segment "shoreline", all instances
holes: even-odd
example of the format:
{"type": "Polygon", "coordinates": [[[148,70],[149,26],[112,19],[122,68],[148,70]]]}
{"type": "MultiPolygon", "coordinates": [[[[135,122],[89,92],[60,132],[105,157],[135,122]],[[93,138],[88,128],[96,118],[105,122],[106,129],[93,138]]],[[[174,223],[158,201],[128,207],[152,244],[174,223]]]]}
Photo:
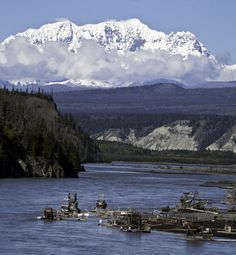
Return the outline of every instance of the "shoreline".
{"type": "MultiPolygon", "coordinates": [[[[109,163],[105,162],[101,163],[102,162],[96,163],[87,163],[88,165],[91,164],[99,164],[118,166],[124,167],[128,165],[134,166],[134,169],[130,170],[130,172],[141,172],[147,173],[170,174],[195,174],[218,175],[236,175],[236,166],[235,164],[229,165],[224,165],[214,164],[216,165],[208,164],[196,164],[180,163],[154,162],[143,162],[123,161],[114,161],[109,163]]],[[[124,170],[125,169],[120,170],[120,171],[124,170]]]]}

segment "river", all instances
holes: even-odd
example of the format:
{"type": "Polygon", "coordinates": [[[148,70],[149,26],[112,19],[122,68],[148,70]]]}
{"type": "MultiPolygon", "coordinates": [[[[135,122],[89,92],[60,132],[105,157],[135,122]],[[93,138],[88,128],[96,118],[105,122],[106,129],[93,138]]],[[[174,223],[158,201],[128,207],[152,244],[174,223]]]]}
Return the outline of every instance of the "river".
{"type": "Polygon", "coordinates": [[[98,218],[85,221],[64,221],[48,222],[36,220],[37,215],[41,215],[43,207],[51,207],[58,208],[69,191],[77,191],[81,210],[94,208],[98,193],[104,193],[109,206],[116,207],[157,208],[168,205],[174,206],[183,191],[198,191],[201,197],[212,200],[215,204],[224,198],[225,190],[215,187],[206,187],[198,186],[207,181],[236,180],[236,176],[196,174],[163,173],[161,172],[155,173],[151,171],[159,169],[154,165],[131,164],[118,162],[113,164],[85,164],[86,172],[80,174],[80,179],[46,179],[42,178],[0,179],[0,254],[80,254],[84,255],[99,254],[177,254],[185,255],[194,254],[236,254],[236,242],[224,242],[204,241],[200,242],[180,240],[181,234],[169,233],[154,231],[149,234],[131,233],[125,233],[118,230],[98,226],[98,218]]]}

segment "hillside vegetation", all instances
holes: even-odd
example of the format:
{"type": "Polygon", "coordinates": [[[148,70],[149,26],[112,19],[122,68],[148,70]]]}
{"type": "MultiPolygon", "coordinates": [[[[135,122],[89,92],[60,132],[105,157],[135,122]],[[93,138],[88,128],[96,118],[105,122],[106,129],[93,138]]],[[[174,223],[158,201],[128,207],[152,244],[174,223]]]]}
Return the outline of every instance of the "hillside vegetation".
{"type": "Polygon", "coordinates": [[[10,92],[5,89],[0,89],[0,177],[42,176],[45,177],[77,177],[77,173],[84,170],[81,166],[81,162],[98,160],[99,157],[97,148],[91,140],[75,123],[70,115],[61,116],[58,112],[55,104],[52,98],[39,92],[35,94],[22,93],[14,91],[10,92]]]}
{"type": "Polygon", "coordinates": [[[145,149],[135,147],[129,144],[125,144],[121,143],[104,141],[98,141],[98,145],[102,156],[102,160],[106,162],[118,161],[149,162],[159,162],[166,163],[164,162],[175,163],[203,164],[220,164],[218,165],[227,164],[236,164],[236,157],[235,153],[231,152],[215,151],[188,151],[184,150],[172,151],[157,151],[143,150],[145,149]]]}
{"type": "Polygon", "coordinates": [[[62,111],[74,113],[98,113],[102,114],[106,113],[138,114],[136,113],[151,114],[155,113],[161,114],[165,113],[184,114],[207,114],[230,115],[236,115],[236,88],[202,88],[188,89],[176,84],[159,84],[134,87],[107,89],[98,89],[81,91],[77,91],[61,93],[55,93],[54,98],[57,104],[62,111]]]}
{"type": "Polygon", "coordinates": [[[92,137],[99,140],[104,146],[100,147],[102,153],[121,160],[129,158],[140,158],[133,153],[131,157],[130,151],[136,151],[138,155],[142,154],[142,160],[165,160],[167,151],[171,151],[171,158],[175,161],[175,153],[179,161],[185,160],[185,156],[192,159],[196,160],[198,156],[202,159],[211,157],[211,162],[217,162],[219,155],[223,155],[221,161],[227,161],[227,155],[233,160],[236,150],[236,87],[212,88],[185,88],[180,85],[168,83],[160,83],[158,84],[135,87],[108,89],[99,89],[60,93],[55,93],[54,98],[62,112],[71,112],[81,127],[92,137]],[[106,147],[101,141],[125,143],[119,146],[115,143],[110,143],[106,147]],[[157,157],[156,151],[160,152],[161,157],[157,157]],[[128,152],[124,153],[124,148],[129,148],[128,152]],[[147,158],[145,150],[150,151],[147,158]],[[235,153],[229,154],[225,152],[233,152],[235,153]],[[135,149],[140,147],[140,151],[135,149]],[[112,148],[116,148],[115,153],[112,148]]]}

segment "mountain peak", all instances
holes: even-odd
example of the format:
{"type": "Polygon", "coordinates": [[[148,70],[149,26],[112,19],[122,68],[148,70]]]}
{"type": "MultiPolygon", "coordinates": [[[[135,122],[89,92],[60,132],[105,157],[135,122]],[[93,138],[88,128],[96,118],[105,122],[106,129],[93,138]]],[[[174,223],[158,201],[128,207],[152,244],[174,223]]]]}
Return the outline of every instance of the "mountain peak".
{"type": "Polygon", "coordinates": [[[131,18],[126,20],[120,21],[123,22],[135,24],[144,24],[139,20],[141,19],[135,18],[131,18]]]}
{"type": "Polygon", "coordinates": [[[47,24],[42,25],[42,26],[37,29],[35,29],[31,28],[25,31],[26,32],[21,32],[16,35],[18,35],[26,37],[25,35],[31,31],[32,32],[36,33],[40,33],[44,32],[45,33],[51,30],[53,30],[55,31],[61,28],[62,27],[77,27],[77,25],[69,20],[65,20],[67,19],[63,20],[56,20],[55,22],[51,22],[47,24]]]}
{"type": "MultiPolygon", "coordinates": [[[[77,31],[78,28],[76,24],[75,24],[69,20],[59,20],[57,21],[52,23],[46,24],[42,26],[38,29],[33,29],[31,28],[23,32],[16,34],[16,37],[23,37],[27,39],[33,44],[45,44],[46,42],[53,41],[58,41],[63,42],[68,44],[69,48],[70,51],[71,49],[70,43],[71,45],[75,39],[76,40],[75,36],[74,36],[77,31]]],[[[78,47],[78,43],[77,45],[74,47],[78,47]]]]}
{"type": "MultiPolygon", "coordinates": [[[[168,53],[181,55],[187,59],[189,55],[210,57],[214,58],[203,45],[203,44],[198,41],[193,33],[189,32],[179,32],[167,34],[151,29],[136,18],[118,21],[116,20],[110,20],[96,24],[90,24],[79,26],[67,19],[61,20],[41,26],[39,29],[29,29],[24,32],[16,34],[16,36],[24,37],[34,44],[43,44],[49,41],[61,41],[68,44],[68,49],[71,51],[76,52],[80,46],[80,43],[82,39],[92,40],[96,42],[107,50],[117,50],[123,53],[131,51],[135,51],[141,48],[152,51],[157,50],[167,51],[168,53]]],[[[6,38],[5,43],[6,43],[10,40],[6,38]]]]}
{"type": "Polygon", "coordinates": [[[39,28],[39,30],[41,29],[45,29],[49,28],[54,29],[58,29],[62,27],[73,27],[73,28],[77,27],[77,25],[71,21],[69,20],[57,20],[57,21],[47,24],[44,25],[39,28]]]}
{"type": "Polygon", "coordinates": [[[52,25],[54,23],[73,23],[74,24],[71,20],[64,18],[57,18],[59,19],[55,19],[52,23],[51,21],[52,25]]]}
{"type": "Polygon", "coordinates": [[[132,19],[122,20],[109,20],[106,22],[103,23],[113,24],[119,26],[128,26],[133,28],[142,27],[147,27],[147,25],[146,25],[139,20],[140,19],[134,18],[130,18],[132,19]]]}
{"type": "Polygon", "coordinates": [[[95,24],[88,24],[79,26],[69,20],[58,20],[53,23],[46,24],[37,29],[29,29],[6,39],[2,44],[4,44],[4,49],[9,51],[17,45],[13,44],[7,47],[12,41],[23,37],[26,40],[21,40],[26,46],[24,50],[26,54],[21,54],[17,49],[17,61],[31,63],[31,52],[28,53],[28,43],[36,45],[31,49],[36,50],[37,59],[46,63],[44,66],[52,71],[52,76],[42,71],[43,80],[38,74],[30,73],[26,76],[17,74],[17,78],[11,76],[9,80],[17,80],[21,79],[40,80],[51,82],[59,81],[72,81],[73,84],[80,84],[85,81],[85,85],[95,85],[103,83],[107,80],[106,86],[113,86],[144,82],[147,80],[154,80],[162,78],[176,80],[184,82],[191,79],[195,81],[199,82],[198,77],[202,82],[202,76],[209,70],[209,80],[214,74],[213,69],[218,73],[218,64],[215,59],[193,33],[184,31],[167,34],[150,28],[138,19],[134,18],[126,20],[110,20],[95,24]],[[57,57],[61,62],[62,55],[58,50],[58,43],[62,42],[67,49],[76,54],[68,54],[64,51],[65,65],[61,68],[58,65],[57,57]],[[44,49],[41,45],[47,44],[49,42],[54,42],[44,49]],[[53,65],[49,64],[54,58],[56,59],[53,65]],[[111,73],[103,71],[111,69],[111,73]],[[196,71],[195,66],[199,68],[199,72],[196,71]],[[199,63],[199,65],[191,64],[194,62],[199,63]],[[204,69],[203,65],[209,67],[204,69]],[[54,46],[56,50],[52,50],[54,46]]]}
{"type": "Polygon", "coordinates": [[[120,20],[112,19],[95,24],[87,24],[83,26],[104,26],[108,25],[121,26],[131,26],[129,27],[143,26],[148,27],[138,19],[136,18],[133,18],[125,20],[120,20]]]}

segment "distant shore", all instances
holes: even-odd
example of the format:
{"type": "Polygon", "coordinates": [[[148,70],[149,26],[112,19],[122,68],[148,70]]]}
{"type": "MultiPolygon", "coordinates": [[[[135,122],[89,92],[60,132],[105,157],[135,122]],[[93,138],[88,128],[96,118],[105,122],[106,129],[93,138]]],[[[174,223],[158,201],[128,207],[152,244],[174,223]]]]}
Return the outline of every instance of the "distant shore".
{"type": "Polygon", "coordinates": [[[213,174],[232,175],[236,175],[236,166],[235,164],[231,165],[217,165],[219,164],[214,165],[202,164],[204,165],[199,164],[193,165],[195,164],[189,164],[183,163],[185,164],[177,163],[179,164],[171,163],[156,163],[162,168],[160,169],[167,170],[178,171],[178,172],[182,171],[183,173],[187,173],[191,174],[195,173],[208,174],[213,174]]]}
{"type": "Polygon", "coordinates": [[[211,164],[203,164],[185,163],[181,163],[159,162],[143,162],[123,161],[112,161],[114,162],[106,163],[100,163],[105,166],[114,165],[118,168],[114,171],[125,170],[125,166],[129,166],[134,167],[126,171],[135,172],[155,173],[162,174],[192,174],[223,175],[236,175],[236,164],[229,165],[211,164]],[[119,170],[119,166],[121,167],[119,170]]]}

